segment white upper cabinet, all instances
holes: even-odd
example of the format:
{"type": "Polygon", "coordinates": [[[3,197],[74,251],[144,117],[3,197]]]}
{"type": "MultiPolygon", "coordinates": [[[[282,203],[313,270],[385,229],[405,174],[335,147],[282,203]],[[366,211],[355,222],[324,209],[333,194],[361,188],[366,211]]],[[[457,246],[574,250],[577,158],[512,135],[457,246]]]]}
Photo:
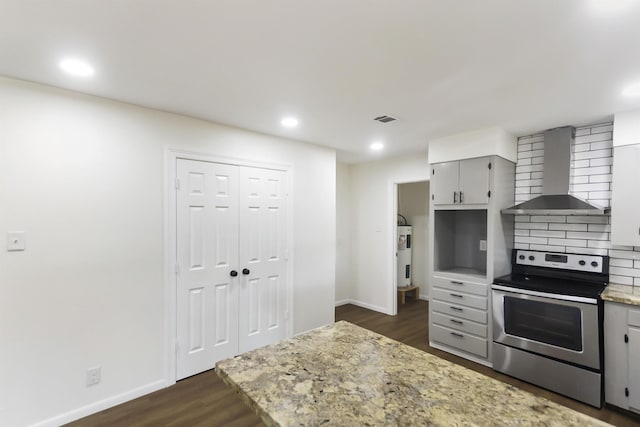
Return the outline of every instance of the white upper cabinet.
{"type": "Polygon", "coordinates": [[[622,246],[640,246],[640,217],[637,213],[640,209],[640,167],[640,144],[618,146],[614,148],[611,213],[611,244],[622,246]]]}
{"type": "Polygon", "coordinates": [[[630,112],[616,113],[614,119],[614,124],[613,143],[614,147],[637,144],[640,144],[640,111],[628,111],[630,112]]]}
{"type": "Polygon", "coordinates": [[[489,200],[491,161],[491,157],[480,157],[482,158],[467,159],[463,160],[439,163],[431,165],[431,178],[432,200],[433,204],[440,205],[460,205],[487,204],[489,200]]]}

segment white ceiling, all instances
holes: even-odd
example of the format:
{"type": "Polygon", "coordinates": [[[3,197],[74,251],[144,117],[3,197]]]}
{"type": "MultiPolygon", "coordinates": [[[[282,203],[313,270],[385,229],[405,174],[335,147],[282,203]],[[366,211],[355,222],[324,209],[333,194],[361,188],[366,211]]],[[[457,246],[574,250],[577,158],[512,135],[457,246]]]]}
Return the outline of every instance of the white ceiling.
{"type": "Polygon", "coordinates": [[[341,161],[356,162],[425,150],[430,138],[498,125],[519,136],[557,126],[588,124],[610,118],[614,112],[640,108],[640,99],[626,99],[619,94],[626,84],[640,81],[640,0],[270,0],[0,0],[0,75],[48,84],[257,131],[338,148],[341,161]],[[57,65],[64,56],[83,57],[97,69],[94,77],[81,79],[65,75],[57,65]],[[283,129],[279,120],[286,115],[298,116],[301,125],[294,129],[283,129]],[[374,156],[367,147],[376,139],[387,144],[383,152],[374,156]],[[384,125],[372,119],[384,114],[398,117],[398,121],[384,125]]]}

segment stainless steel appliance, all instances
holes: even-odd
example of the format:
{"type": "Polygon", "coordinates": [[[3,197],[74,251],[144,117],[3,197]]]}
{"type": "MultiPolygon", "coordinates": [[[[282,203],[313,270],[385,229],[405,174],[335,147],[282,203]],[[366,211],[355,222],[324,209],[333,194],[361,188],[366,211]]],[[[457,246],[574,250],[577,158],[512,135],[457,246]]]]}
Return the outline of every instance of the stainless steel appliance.
{"type": "Polygon", "coordinates": [[[493,320],[493,366],[496,370],[565,395],[600,408],[603,400],[603,303],[600,296],[608,281],[609,259],[605,256],[570,254],[523,250],[513,250],[512,273],[495,279],[492,288],[493,320]]]}

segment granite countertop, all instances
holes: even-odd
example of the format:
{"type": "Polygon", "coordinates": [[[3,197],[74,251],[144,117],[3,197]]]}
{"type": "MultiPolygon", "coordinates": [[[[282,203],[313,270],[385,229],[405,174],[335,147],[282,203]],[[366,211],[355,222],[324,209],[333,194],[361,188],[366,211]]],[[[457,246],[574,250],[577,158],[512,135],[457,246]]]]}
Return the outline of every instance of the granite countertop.
{"type": "Polygon", "coordinates": [[[600,296],[603,300],[627,304],[636,305],[640,306],[640,287],[627,285],[615,284],[610,283],[600,296]]]}
{"type": "Polygon", "coordinates": [[[363,425],[398,425],[402,426],[433,425],[481,426],[486,425],[603,426],[607,424],[512,386],[401,343],[346,322],[342,321],[217,363],[216,369],[220,377],[243,397],[268,426],[363,425]]]}

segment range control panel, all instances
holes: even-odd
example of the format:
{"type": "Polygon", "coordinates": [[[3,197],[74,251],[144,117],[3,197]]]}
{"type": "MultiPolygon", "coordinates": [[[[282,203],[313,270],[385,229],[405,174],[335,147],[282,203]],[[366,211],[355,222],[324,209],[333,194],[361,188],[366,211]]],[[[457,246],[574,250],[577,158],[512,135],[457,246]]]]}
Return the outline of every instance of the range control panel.
{"type": "Polygon", "coordinates": [[[603,257],[596,255],[589,255],[547,252],[524,250],[517,250],[515,262],[521,265],[563,269],[590,272],[599,273],[603,273],[603,257]]]}

